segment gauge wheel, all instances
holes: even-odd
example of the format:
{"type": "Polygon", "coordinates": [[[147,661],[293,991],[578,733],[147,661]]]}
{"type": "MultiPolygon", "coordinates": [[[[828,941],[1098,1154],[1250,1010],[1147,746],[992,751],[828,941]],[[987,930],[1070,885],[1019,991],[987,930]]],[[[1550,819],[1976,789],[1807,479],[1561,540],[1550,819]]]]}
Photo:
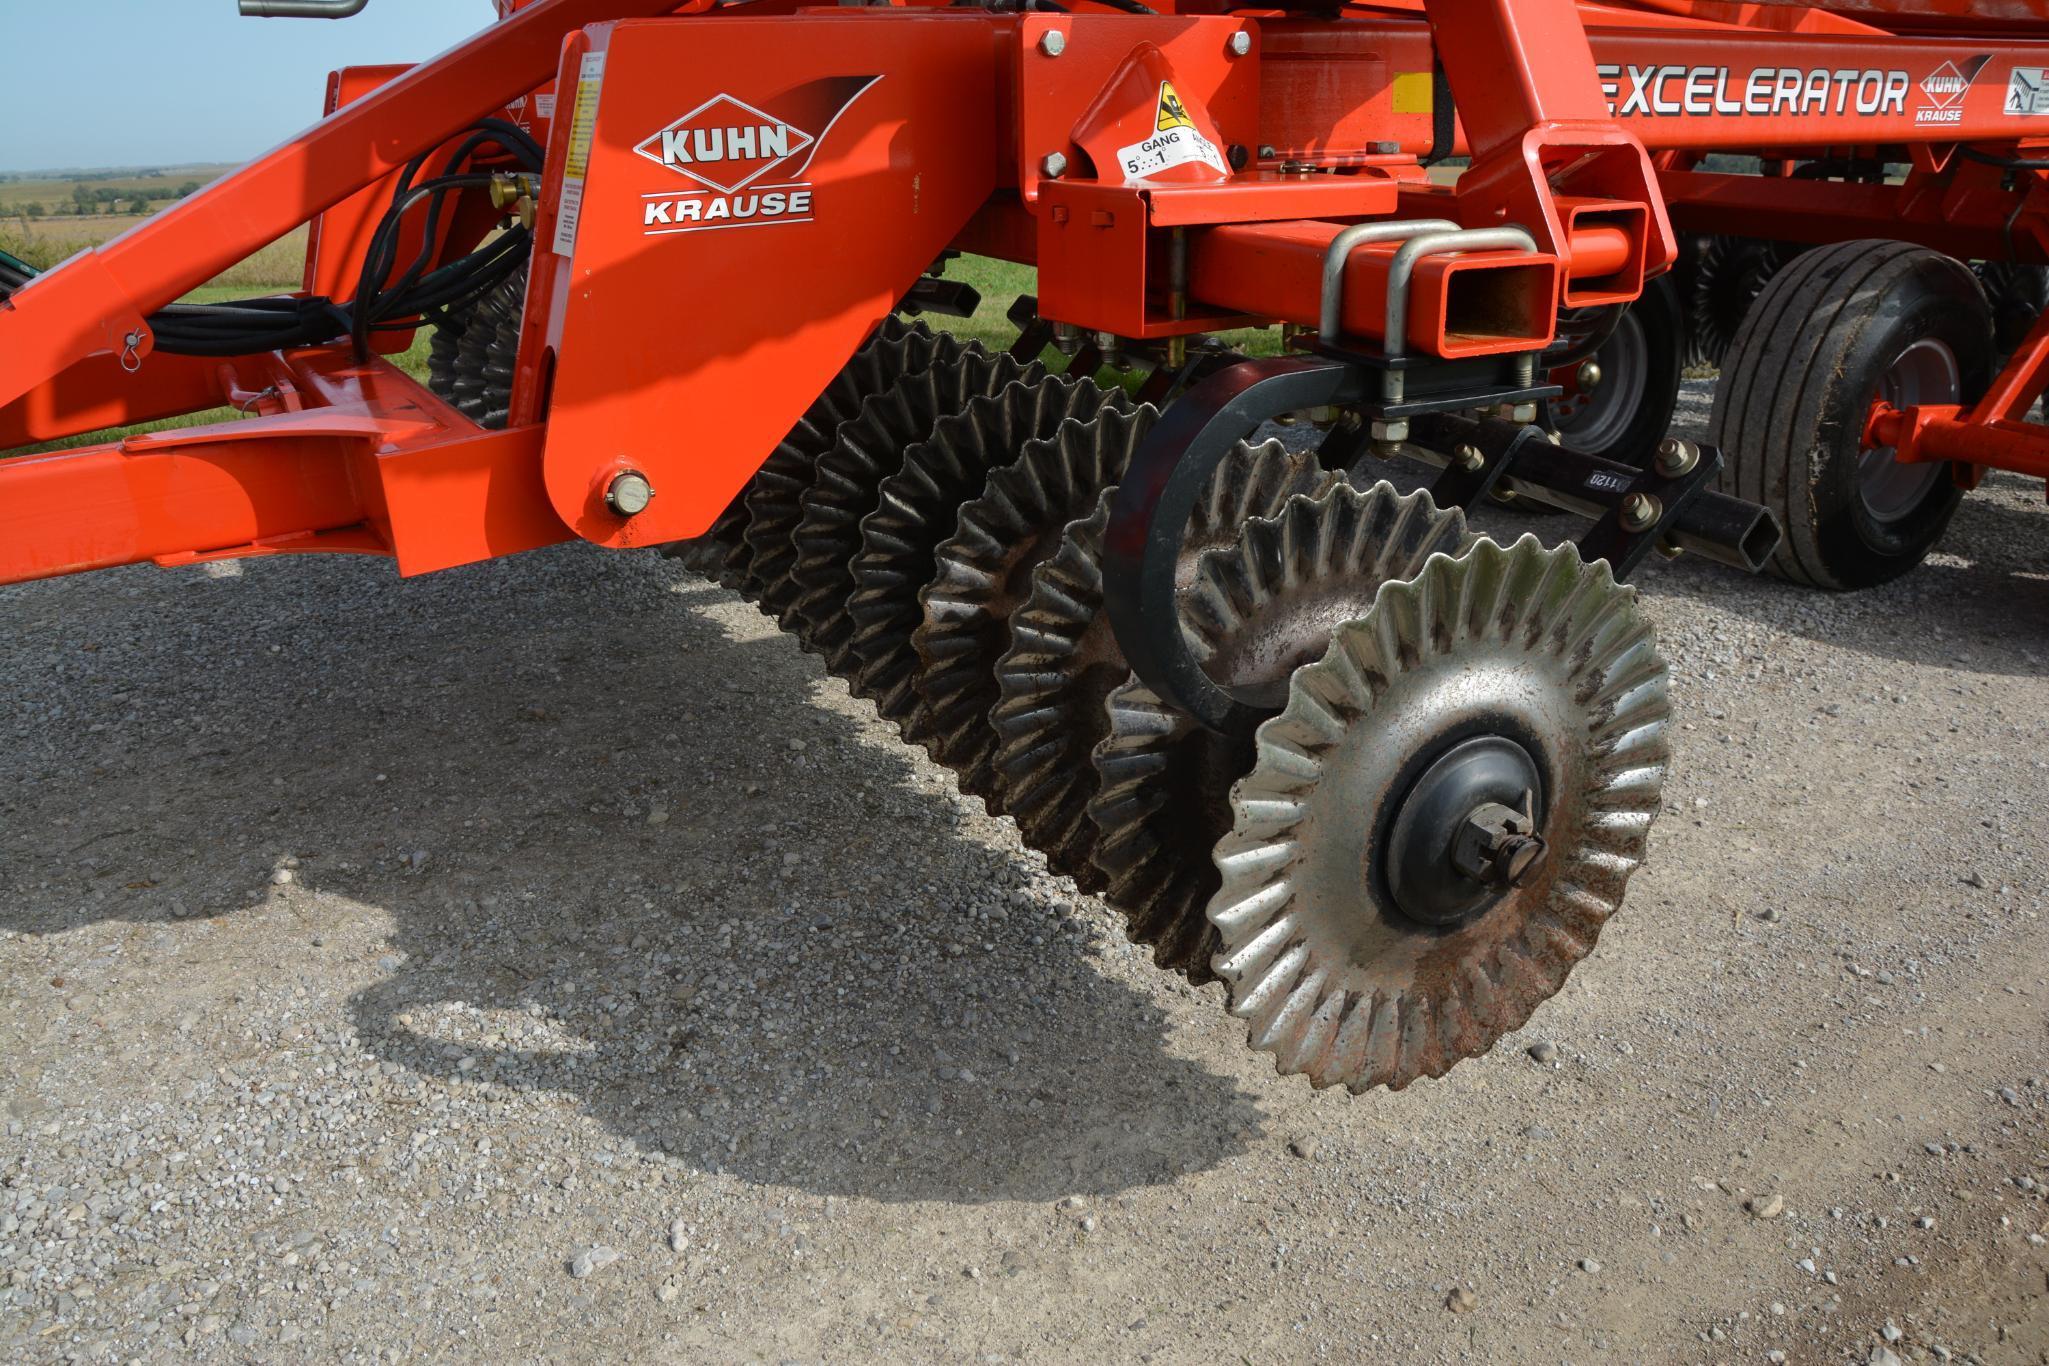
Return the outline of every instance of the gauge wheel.
{"type": "Polygon", "coordinates": [[[1677,402],[1686,328],[1678,291],[1667,277],[1650,281],[1641,297],[1627,308],[1610,336],[1587,361],[1552,372],[1552,379],[1566,391],[1551,403],[1551,418],[1563,445],[1576,452],[1642,468],[1648,465],[1660,440],[1668,434],[1677,402]]]}
{"type": "Polygon", "coordinates": [[[1766,506],[1778,517],[1786,534],[1769,567],[1788,580],[1832,590],[1851,590],[1883,584],[1917,565],[1941,537],[1962,494],[1951,464],[1899,461],[1893,448],[1866,445],[1864,437],[1873,406],[1970,404],[1985,391],[1994,369],[1992,311],[1977,280],[1962,262],[1924,248],[1893,241],[1856,241],[1807,252],[1772,281],[1747,316],[1724,363],[1710,430],[1724,457],[1722,491],[1766,506]]]}

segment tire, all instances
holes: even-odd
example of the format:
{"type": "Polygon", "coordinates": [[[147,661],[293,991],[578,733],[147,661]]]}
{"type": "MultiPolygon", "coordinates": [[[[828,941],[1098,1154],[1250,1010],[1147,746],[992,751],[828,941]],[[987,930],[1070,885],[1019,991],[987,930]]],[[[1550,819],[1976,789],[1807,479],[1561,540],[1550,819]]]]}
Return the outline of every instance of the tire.
{"type": "Polygon", "coordinates": [[[1652,280],[1593,358],[1603,371],[1600,385],[1585,395],[1575,393],[1578,366],[1562,373],[1569,394],[1552,404],[1551,417],[1564,446],[1577,452],[1642,468],[1653,458],[1657,444],[1668,434],[1677,402],[1686,332],[1679,292],[1669,277],[1652,280]]]}
{"type": "Polygon", "coordinates": [[[1783,579],[1831,590],[1853,590],[1886,583],[1919,563],[1944,532],[1961,495],[1948,464],[1897,465],[1888,451],[1866,451],[1861,438],[1872,402],[1882,396],[1899,405],[1971,402],[1985,391],[1994,370],[1991,312],[1976,278],[1963,263],[1926,249],[1894,241],[1853,241],[1807,252],[1771,281],[1743,322],[1725,360],[1709,432],[1725,457],[1719,488],[1772,510],[1786,534],[1769,567],[1783,579]]]}

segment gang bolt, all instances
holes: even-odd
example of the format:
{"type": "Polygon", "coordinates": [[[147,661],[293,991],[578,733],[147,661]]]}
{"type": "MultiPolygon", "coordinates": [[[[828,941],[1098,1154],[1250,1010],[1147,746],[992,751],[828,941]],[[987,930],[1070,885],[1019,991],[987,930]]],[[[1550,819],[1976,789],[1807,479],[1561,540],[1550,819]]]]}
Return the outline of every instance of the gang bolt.
{"type": "Polygon", "coordinates": [[[1454,868],[1476,881],[1499,888],[1512,888],[1524,885],[1544,862],[1549,851],[1546,841],[1535,832],[1535,820],[1525,812],[1519,812],[1498,803],[1488,802],[1471,811],[1454,834],[1451,855],[1454,868]]]}
{"type": "Polygon", "coordinates": [[[620,518],[631,518],[646,510],[654,495],[652,486],[645,476],[636,471],[628,471],[615,477],[608,486],[605,497],[607,507],[620,518]]]}
{"type": "Polygon", "coordinates": [[[1042,34],[1039,43],[1040,52],[1049,57],[1057,57],[1064,52],[1066,45],[1065,33],[1056,29],[1049,29],[1042,34]]]}
{"type": "Polygon", "coordinates": [[[1678,438],[1666,437],[1657,447],[1655,457],[1655,468],[1659,474],[1668,478],[1678,478],[1690,473],[1696,468],[1700,457],[1699,448],[1693,443],[1678,438]]]}
{"type": "Polygon", "coordinates": [[[1460,467],[1469,472],[1479,472],[1485,465],[1485,455],[1478,447],[1468,444],[1462,444],[1456,448],[1454,454],[1460,467]]]}
{"type": "Polygon", "coordinates": [[[1622,529],[1633,534],[1640,533],[1655,526],[1662,512],[1662,505],[1656,497],[1642,493],[1634,493],[1625,498],[1621,505],[1619,518],[1622,529]]]}
{"type": "Polygon", "coordinates": [[[1043,174],[1049,178],[1057,178],[1065,174],[1069,164],[1068,159],[1061,151],[1048,154],[1043,160],[1042,165],[1043,174]]]}
{"type": "Polygon", "coordinates": [[[1576,372],[1576,383],[1578,388],[1586,393],[1598,389],[1604,377],[1604,373],[1597,360],[1589,359],[1581,363],[1576,372]]]}
{"type": "Polygon", "coordinates": [[[1251,37],[1248,32],[1241,30],[1232,34],[1228,43],[1229,52],[1235,56],[1244,56],[1249,54],[1252,44],[1251,37]]]}

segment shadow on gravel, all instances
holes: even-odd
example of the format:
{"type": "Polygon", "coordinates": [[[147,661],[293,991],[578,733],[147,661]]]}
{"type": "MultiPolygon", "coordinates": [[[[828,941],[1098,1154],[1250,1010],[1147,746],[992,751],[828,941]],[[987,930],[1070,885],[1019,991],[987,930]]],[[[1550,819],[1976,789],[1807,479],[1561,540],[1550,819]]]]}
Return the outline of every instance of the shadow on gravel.
{"type": "Polygon", "coordinates": [[[73,583],[71,600],[0,599],[0,610],[58,651],[44,686],[64,696],[65,723],[0,796],[0,885],[41,890],[0,900],[0,924],[44,934],[91,921],[249,915],[278,858],[296,855],[300,886],[349,898],[390,916],[389,940],[328,943],[288,934],[285,971],[314,974],[339,951],[378,980],[348,1003],[361,1047],[390,1062],[466,1085],[559,1092],[636,1145],[757,1182],[888,1200],[1046,1200],[1162,1182],[1238,1154],[1262,1117],[1236,1084],[1166,1050],[1161,1009],[1092,965],[1082,924],[1022,887],[1043,872],[964,833],[953,801],[919,781],[905,753],[810,699],[821,672],[785,638],[736,641],[698,605],[724,596],[653,560],[568,550],[399,585],[380,566],[253,563],[239,579],[130,575],[126,592],[73,583]],[[65,618],[105,610],[90,663],[70,671],[65,618]],[[167,701],[145,705],[89,687],[93,675],[152,677],[167,701]]]}

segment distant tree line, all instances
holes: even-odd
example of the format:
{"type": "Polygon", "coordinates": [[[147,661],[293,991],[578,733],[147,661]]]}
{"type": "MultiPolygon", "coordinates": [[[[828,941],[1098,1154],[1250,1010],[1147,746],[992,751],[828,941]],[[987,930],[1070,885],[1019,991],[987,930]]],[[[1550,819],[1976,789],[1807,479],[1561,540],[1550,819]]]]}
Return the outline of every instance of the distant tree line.
{"type": "MultiPolygon", "coordinates": [[[[95,184],[81,180],[72,185],[72,198],[49,201],[22,201],[0,211],[0,215],[22,219],[37,219],[70,213],[79,217],[97,217],[101,215],[124,215],[144,217],[165,203],[191,195],[201,188],[200,180],[187,180],[181,184],[142,188],[133,184],[95,184]]],[[[0,174],[0,184],[10,184],[26,179],[15,174],[0,174]]],[[[53,185],[50,190],[61,195],[61,187],[53,185]]]]}

